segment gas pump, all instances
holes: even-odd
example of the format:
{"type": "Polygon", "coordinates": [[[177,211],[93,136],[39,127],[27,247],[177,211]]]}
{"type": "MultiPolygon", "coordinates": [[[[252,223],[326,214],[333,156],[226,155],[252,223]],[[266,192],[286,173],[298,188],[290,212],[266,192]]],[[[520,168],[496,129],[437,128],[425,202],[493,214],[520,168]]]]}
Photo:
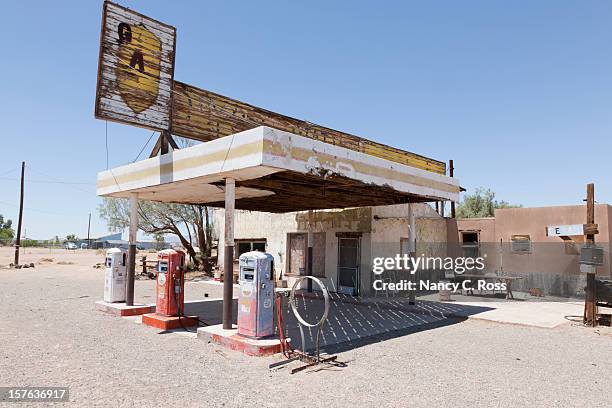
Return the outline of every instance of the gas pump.
{"type": "Polygon", "coordinates": [[[184,299],[184,268],[185,254],[182,250],[166,249],[158,252],[157,300],[156,303],[156,313],[167,316],[172,316],[183,315],[184,299]]]}
{"type": "Polygon", "coordinates": [[[104,300],[106,302],[125,302],[126,293],[125,282],[126,273],[127,255],[126,251],[116,248],[107,249],[105,261],[105,275],[104,300]]]}
{"type": "Polygon", "coordinates": [[[239,289],[238,312],[238,334],[255,338],[266,337],[274,334],[273,317],[274,284],[273,279],[273,256],[267,253],[254,251],[242,254],[239,259],[239,289]]]}

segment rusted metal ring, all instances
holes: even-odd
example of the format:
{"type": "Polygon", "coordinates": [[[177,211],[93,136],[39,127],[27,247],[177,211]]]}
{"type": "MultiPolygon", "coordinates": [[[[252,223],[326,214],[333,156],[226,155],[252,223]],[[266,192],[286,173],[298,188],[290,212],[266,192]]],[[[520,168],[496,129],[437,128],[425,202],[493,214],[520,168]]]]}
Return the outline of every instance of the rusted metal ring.
{"type": "Polygon", "coordinates": [[[318,327],[323,325],[327,319],[329,311],[329,295],[327,290],[323,283],[317,278],[312,276],[300,276],[294,283],[291,290],[289,304],[292,310],[294,315],[300,324],[309,327],[318,327]],[[324,298],[325,302],[325,306],[323,315],[320,320],[316,324],[312,324],[304,320],[300,315],[297,310],[295,302],[295,292],[299,283],[306,279],[310,279],[319,285],[323,293],[324,298]]]}

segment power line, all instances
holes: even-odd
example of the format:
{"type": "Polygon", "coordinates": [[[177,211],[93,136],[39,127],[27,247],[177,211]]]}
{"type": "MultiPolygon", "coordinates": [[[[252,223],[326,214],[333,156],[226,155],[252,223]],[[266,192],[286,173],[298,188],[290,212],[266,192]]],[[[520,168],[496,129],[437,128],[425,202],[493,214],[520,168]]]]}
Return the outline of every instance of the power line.
{"type": "MultiPolygon", "coordinates": [[[[32,211],[45,214],[58,216],[67,217],[82,217],[82,214],[74,214],[60,213],[34,208],[28,206],[24,206],[24,210],[25,209],[29,211],[32,211]]],[[[7,206],[15,207],[19,207],[18,205],[13,203],[2,201],[0,201],[0,204],[9,205],[7,206]]]]}
{"type": "MultiPolygon", "coordinates": [[[[83,182],[63,181],[43,180],[25,179],[25,181],[30,182],[37,183],[56,184],[77,185],[92,185],[92,183],[83,182]]],[[[21,179],[16,178],[4,177],[0,177],[1,180],[6,180],[17,181],[21,179]]]]}
{"type": "Polygon", "coordinates": [[[31,167],[31,165],[26,166],[28,167],[29,171],[33,172],[44,177],[51,178],[54,183],[58,184],[62,184],[67,185],[76,190],[87,193],[88,194],[92,194],[92,190],[86,190],[77,186],[77,184],[69,181],[62,180],[56,177],[50,176],[41,172],[39,172],[31,167]]]}
{"type": "Polygon", "coordinates": [[[154,131],[149,137],[145,144],[140,151],[136,157],[133,161],[132,163],[136,162],[145,149],[148,145],[152,138],[155,134],[156,132],[154,131]]]}
{"type": "Polygon", "coordinates": [[[108,121],[105,121],[105,136],[106,154],[106,168],[108,171],[109,167],[109,157],[108,138],[108,121]]]}
{"type": "Polygon", "coordinates": [[[4,172],[0,173],[0,176],[4,176],[9,174],[19,169],[19,167],[16,167],[14,168],[4,172]]]}

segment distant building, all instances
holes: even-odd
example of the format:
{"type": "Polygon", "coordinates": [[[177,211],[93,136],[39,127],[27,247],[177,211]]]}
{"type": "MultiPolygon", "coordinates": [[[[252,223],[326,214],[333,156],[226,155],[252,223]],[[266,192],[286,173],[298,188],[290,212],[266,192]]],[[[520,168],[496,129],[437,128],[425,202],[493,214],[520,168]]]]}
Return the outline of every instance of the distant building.
{"type": "MultiPolygon", "coordinates": [[[[118,232],[118,233],[107,235],[91,240],[91,248],[94,249],[120,248],[127,249],[129,244],[127,240],[122,239],[123,232],[118,232]]],[[[140,250],[158,249],[159,243],[158,242],[149,240],[137,240],[137,248],[140,250]]],[[[170,248],[171,244],[170,242],[163,242],[161,250],[162,249],[170,248]]],[[[87,239],[79,241],[78,246],[82,243],[87,243],[87,239]]]]}
{"type": "MultiPolygon", "coordinates": [[[[585,241],[581,228],[586,221],[586,205],[529,208],[511,208],[495,210],[494,217],[462,219],[456,219],[457,238],[465,256],[470,256],[487,254],[487,270],[498,274],[515,275],[524,277],[515,285],[518,290],[540,289],[546,294],[561,296],[582,296],[585,284],[585,274],[580,272],[579,258],[581,249],[585,241]],[[548,229],[554,227],[559,231],[567,230],[570,235],[548,234],[548,229]],[[576,232],[562,226],[576,226],[576,232]]],[[[596,243],[604,249],[604,264],[597,268],[597,276],[612,278],[612,269],[610,258],[612,247],[610,236],[612,229],[612,206],[598,203],[595,207],[595,222],[598,226],[598,234],[594,236],[596,243]]]]}

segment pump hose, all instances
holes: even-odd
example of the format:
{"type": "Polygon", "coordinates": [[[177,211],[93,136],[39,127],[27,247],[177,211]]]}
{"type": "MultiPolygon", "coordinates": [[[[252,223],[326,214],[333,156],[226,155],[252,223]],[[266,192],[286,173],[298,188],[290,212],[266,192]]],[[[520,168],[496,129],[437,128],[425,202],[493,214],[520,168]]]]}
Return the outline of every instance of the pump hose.
{"type": "Polygon", "coordinates": [[[293,354],[294,350],[290,343],[285,336],[284,329],[284,321],[282,315],[282,295],[277,293],[276,300],[277,321],[281,350],[282,354],[289,359],[292,352],[293,354]]]}
{"type": "MultiPolygon", "coordinates": [[[[182,329],[185,331],[193,333],[197,333],[197,329],[194,331],[190,330],[184,326],[182,321],[181,318],[186,317],[181,311],[181,307],[180,309],[179,304],[178,295],[181,293],[177,294],[175,291],[174,293],[175,303],[176,304],[177,312],[179,320],[179,323],[182,329]]],[[[208,326],[210,325],[206,322],[202,320],[201,320],[198,315],[197,319],[198,323],[198,327],[200,327],[200,323],[203,326],[208,326]]],[[[173,286],[176,287],[176,284],[173,286]]]]}

